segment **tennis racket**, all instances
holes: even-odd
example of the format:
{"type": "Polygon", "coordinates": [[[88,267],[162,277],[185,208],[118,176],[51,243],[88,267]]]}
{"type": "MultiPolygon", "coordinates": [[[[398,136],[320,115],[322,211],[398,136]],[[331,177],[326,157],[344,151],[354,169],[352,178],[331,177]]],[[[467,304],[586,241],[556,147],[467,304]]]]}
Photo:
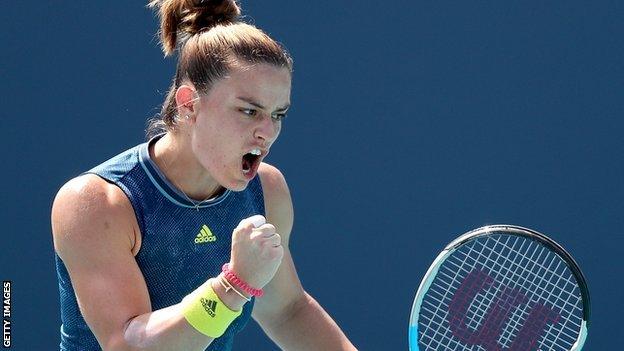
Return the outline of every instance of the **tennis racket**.
{"type": "Polygon", "coordinates": [[[538,232],[525,228],[509,225],[492,225],[476,229],[461,236],[449,244],[437,257],[428,270],[419,287],[412,307],[409,328],[409,345],[411,351],[443,351],[447,350],[492,351],[577,351],[582,349],[588,330],[590,314],[590,297],[586,281],[579,267],[569,253],[553,240],[538,232]]]}

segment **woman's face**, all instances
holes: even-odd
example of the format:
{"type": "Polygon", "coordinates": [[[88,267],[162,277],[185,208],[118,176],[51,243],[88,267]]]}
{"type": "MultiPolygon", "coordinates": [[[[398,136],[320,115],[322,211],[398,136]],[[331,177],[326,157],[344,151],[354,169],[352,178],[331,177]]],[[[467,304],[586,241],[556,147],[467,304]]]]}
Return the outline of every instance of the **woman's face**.
{"type": "Polygon", "coordinates": [[[249,181],[255,177],[260,163],[268,153],[269,149],[280,133],[282,120],[290,104],[291,74],[287,69],[265,64],[258,64],[242,68],[233,69],[227,77],[215,83],[208,93],[200,98],[194,127],[190,130],[192,149],[197,160],[222,187],[237,191],[244,190],[249,181]]]}

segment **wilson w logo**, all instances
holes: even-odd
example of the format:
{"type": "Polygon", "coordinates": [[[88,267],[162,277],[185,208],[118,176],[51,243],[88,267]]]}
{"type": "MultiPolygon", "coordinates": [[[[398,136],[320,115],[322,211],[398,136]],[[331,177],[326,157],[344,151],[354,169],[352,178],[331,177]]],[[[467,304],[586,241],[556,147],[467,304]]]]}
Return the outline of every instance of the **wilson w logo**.
{"type": "Polygon", "coordinates": [[[558,323],[559,314],[542,304],[534,303],[524,321],[513,333],[514,337],[509,348],[503,348],[498,342],[503,332],[505,325],[520,306],[529,303],[529,299],[524,293],[517,289],[510,288],[506,286],[500,286],[496,295],[491,298],[489,303],[478,304],[482,300],[476,297],[486,298],[491,296],[487,290],[492,287],[495,281],[490,275],[478,269],[469,273],[462,282],[453,296],[449,306],[448,320],[451,331],[456,338],[466,345],[478,345],[489,351],[527,351],[534,350],[537,342],[549,323],[553,324],[558,323]],[[470,315],[469,310],[475,299],[478,307],[478,313],[470,315]],[[476,329],[469,327],[469,323],[473,324],[480,318],[481,322],[476,329]]]}

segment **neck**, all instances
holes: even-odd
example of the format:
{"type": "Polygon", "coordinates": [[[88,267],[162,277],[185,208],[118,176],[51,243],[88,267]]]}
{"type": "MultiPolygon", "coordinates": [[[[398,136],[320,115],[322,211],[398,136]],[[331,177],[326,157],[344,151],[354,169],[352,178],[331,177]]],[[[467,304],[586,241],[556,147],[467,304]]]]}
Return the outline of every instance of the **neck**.
{"type": "Polygon", "coordinates": [[[190,140],[179,133],[168,132],[151,146],[149,150],[152,159],[167,179],[181,191],[189,197],[194,200],[200,201],[215,197],[223,192],[224,188],[214,180],[202,165],[196,159],[192,151],[190,140]]]}

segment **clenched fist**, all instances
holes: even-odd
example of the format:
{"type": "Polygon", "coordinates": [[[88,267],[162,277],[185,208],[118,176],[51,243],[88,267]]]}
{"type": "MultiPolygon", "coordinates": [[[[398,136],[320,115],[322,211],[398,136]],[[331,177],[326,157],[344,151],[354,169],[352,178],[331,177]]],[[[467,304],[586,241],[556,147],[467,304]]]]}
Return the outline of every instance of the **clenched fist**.
{"type": "Polygon", "coordinates": [[[232,242],[230,269],[253,288],[262,288],[272,279],[281,263],[284,253],[284,249],[281,244],[281,238],[272,224],[266,222],[266,218],[260,215],[255,215],[242,220],[233,231],[232,242]]]}

